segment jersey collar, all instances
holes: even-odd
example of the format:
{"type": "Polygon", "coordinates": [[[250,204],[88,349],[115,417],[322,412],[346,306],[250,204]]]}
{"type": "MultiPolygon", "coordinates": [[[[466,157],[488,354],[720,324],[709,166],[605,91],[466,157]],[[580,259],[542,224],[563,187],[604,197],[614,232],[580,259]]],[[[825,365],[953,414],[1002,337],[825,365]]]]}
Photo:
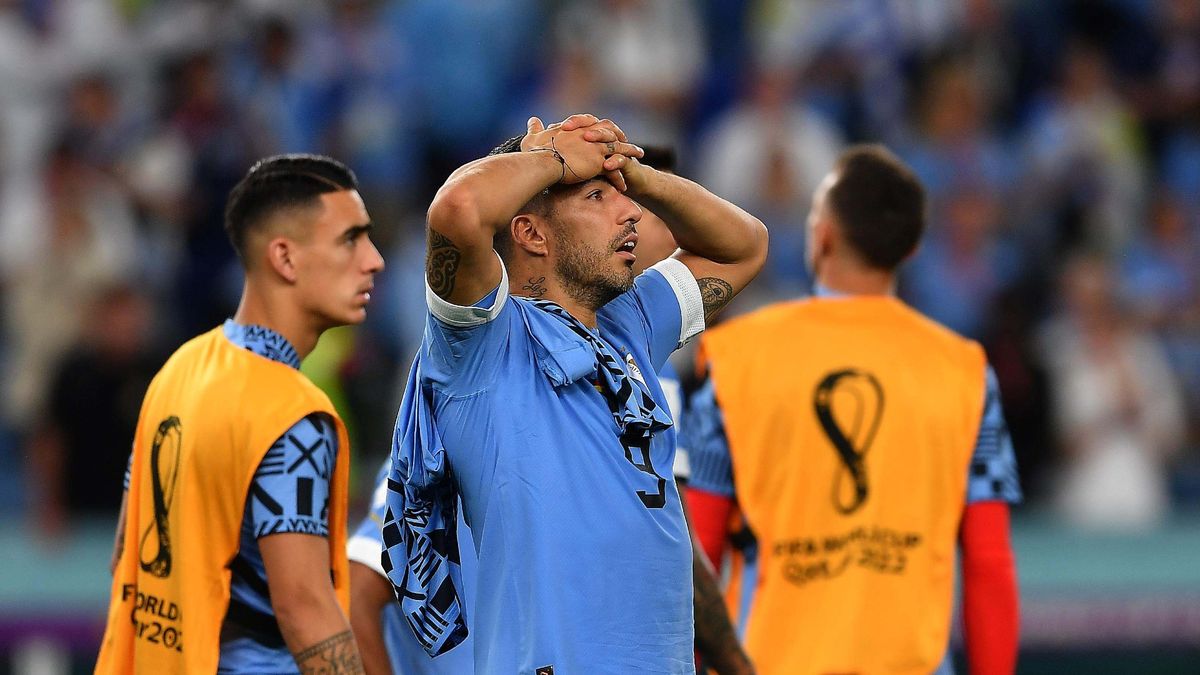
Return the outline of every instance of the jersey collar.
{"type": "Polygon", "coordinates": [[[300,358],[295,350],[288,340],[278,333],[270,329],[256,325],[242,325],[235,322],[231,319],[227,319],[223,325],[224,334],[232,343],[265,358],[282,363],[296,369],[300,368],[300,358]]]}

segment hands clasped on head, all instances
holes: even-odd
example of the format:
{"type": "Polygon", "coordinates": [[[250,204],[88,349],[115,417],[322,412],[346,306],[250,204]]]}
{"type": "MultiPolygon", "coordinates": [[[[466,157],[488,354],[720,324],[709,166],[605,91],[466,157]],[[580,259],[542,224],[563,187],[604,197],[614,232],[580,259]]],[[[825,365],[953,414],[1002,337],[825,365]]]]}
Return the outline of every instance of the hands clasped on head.
{"type": "Polygon", "coordinates": [[[622,193],[627,187],[625,173],[638,165],[636,160],[644,155],[642,148],[627,141],[626,135],[614,122],[588,114],[575,114],[563,121],[546,127],[538,117],[531,117],[528,122],[527,133],[521,143],[522,152],[551,152],[563,164],[563,175],[559,182],[565,184],[579,183],[603,174],[622,193]]]}

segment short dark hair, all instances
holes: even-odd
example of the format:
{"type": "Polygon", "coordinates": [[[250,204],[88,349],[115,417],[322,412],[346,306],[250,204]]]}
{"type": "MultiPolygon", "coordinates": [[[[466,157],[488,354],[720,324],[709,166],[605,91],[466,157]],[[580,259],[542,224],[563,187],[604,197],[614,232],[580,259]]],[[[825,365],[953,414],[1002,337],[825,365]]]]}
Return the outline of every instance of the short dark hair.
{"type": "Polygon", "coordinates": [[[925,192],[919,180],[909,167],[882,145],[854,145],[841,155],[835,167],[837,178],[827,195],[828,202],[846,240],[866,264],[878,269],[893,270],[915,250],[925,228],[925,192]]]}
{"type": "MultiPolygon", "coordinates": [[[[530,199],[522,208],[522,212],[531,212],[543,216],[549,216],[553,211],[553,202],[548,198],[553,191],[571,188],[568,186],[553,185],[547,188],[530,199]]],[[[506,262],[511,259],[512,249],[510,231],[506,228],[498,231],[493,237],[493,248],[506,262]]],[[[488,156],[521,152],[521,143],[526,135],[522,134],[506,140],[489,152],[488,156]]]]}
{"type": "Polygon", "coordinates": [[[225,212],[225,228],[231,243],[245,266],[247,262],[245,247],[248,233],[265,221],[268,216],[285,209],[310,206],[317,202],[321,194],[358,189],[358,182],[353,172],[343,164],[329,157],[309,154],[288,154],[268,157],[257,161],[230,193],[225,212]]]}
{"type": "Polygon", "coordinates": [[[639,160],[641,164],[648,166],[657,170],[672,173],[677,173],[677,157],[674,148],[670,146],[646,145],[641,145],[644,152],[643,157],[639,160]]]}

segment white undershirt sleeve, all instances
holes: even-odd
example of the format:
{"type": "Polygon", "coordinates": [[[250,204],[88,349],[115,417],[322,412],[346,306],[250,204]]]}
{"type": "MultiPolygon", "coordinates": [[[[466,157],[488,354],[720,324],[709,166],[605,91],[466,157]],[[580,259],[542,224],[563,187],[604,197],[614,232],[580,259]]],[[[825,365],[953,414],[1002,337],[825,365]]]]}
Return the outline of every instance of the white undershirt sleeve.
{"type": "Polygon", "coordinates": [[[455,305],[439,297],[432,289],[426,278],[426,301],[431,313],[442,323],[455,328],[469,328],[487,323],[495,319],[504,307],[509,295],[508,289],[509,281],[506,268],[501,258],[500,263],[502,275],[494,300],[489,307],[455,305]]]}
{"type": "Polygon", "coordinates": [[[381,542],[365,536],[353,536],[348,540],[347,549],[348,559],[366,566],[386,578],[386,574],[382,566],[381,557],[383,550],[381,542]]]}

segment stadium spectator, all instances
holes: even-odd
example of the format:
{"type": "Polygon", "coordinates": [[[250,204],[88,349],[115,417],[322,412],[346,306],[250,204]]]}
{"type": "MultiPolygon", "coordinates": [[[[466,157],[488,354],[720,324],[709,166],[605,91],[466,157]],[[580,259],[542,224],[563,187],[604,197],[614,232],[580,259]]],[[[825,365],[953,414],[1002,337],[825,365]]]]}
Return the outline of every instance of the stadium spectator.
{"type": "Polygon", "coordinates": [[[696,0],[606,0],[598,2],[576,0],[565,5],[556,18],[555,37],[561,53],[570,53],[576,50],[594,67],[604,109],[624,121],[626,131],[636,137],[662,144],[678,144],[682,139],[690,103],[704,70],[707,50],[696,0]]]}
{"type": "Polygon", "coordinates": [[[115,285],[95,292],[96,297],[83,310],[86,316],[77,342],[56,366],[50,381],[46,410],[28,445],[34,483],[32,504],[38,532],[52,538],[83,518],[107,519],[119,509],[122,496],[122,477],[145,391],[162,360],[155,350],[151,301],[133,286],[115,285]]]}
{"type": "Polygon", "coordinates": [[[1154,336],[1122,312],[1111,267],[1100,257],[1081,255],[1070,260],[1062,276],[1063,313],[1053,318],[1043,331],[1043,358],[1050,372],[1056,431],[1064,451],[1062,471],[1055,497],[1059,509],[1070,522],[1093,528],[1131,529],[1146,528],[1161,523],[1170,511],[1165,469],[1183,443],[1183,405],[1176,380],[1162,350],[1154,336]]]}
{"type": "Polygon", "coordinates": [[[1021,251],[1000,235],[1001,202],[999,194],[984,186],[959,185],[941,195],[938,212],[942,219],[937,229],[933,229],[902,276],[904,283],[902,295],[917,310],[962,335],[977,340],[984,339],[998,297],[1016,284],[1022,271],[1021,251]]]}
{"type": "Polygon", "coordinates": [[[254,165],[230,195],[225,228],[246,272],[242,302],[233,318],[180,347],[154,378],[141,408],[114,550],[114,575],[107,624],[96,673],[291,672],[362,673],[362,666],[348,621],[349,581],[345,552],[349,455],[346,430],[326,395],[297,371],[326,329],[364,320],[373,279],[384,263],[369,237],[371,225],[351,172],[335,160],[310,154],[268,157],[254,165]]]}
{"type": "Polygon", "coordinates": [[[120,184],[89,162],[66,136],[57,142],[42,176],[38,233],[39,241],[25,249],[24,256],[9,273],[10,288],[4,299],[10,345],[9,361],[6,368],[4,406],[7,418],[24,430],[34,423],[43,406],[51,372],[64,353],[78,340],[85,306],[97,288],[119,281],[136,282],[139,246],[132,200],[120,184]]]}
{"type": "Polygon", "coordinates": [[[1026,168],[1021,194],[1033,200],[1028,225],[1035,224],[1046,229],[1038,234],[1049,250],[1060,251],[1079,246],[1095,247],[1108,252],[1116,251],[1130,240],[1133,225],[1144,205],[1146,173],[1141,157],[1140,128],[1129,107],[1114,90],[1113,75],[1103,52],[1079,38],[1072,42],[1063,60],[1058,85],[1035,102],[1025,134],[1026,168]]]}
{"type": "Polygon", "coordinates": [[[930,673],[949,669],[949,641],[954,592],[956,542],[961,549],[966,643],[972,673],[1012,673],[1017,659],[1017,581],[1009,536],[1009,506],[1022,496],[995,380],[981,347],[926,319],[894,297],[896,267],[913,252],[925,227],[925,197],[916,176],[882,146],[857,146],[843,154],[817,190],[808,226],[808,261],[817,285],[816,298],[775,304],[727,322],[704,336],[699,347],[710,378],[694,395],[684,430],[694,469],[688,493],[696,530],[710,558],[717,564],[732,538],[728,528],[735,507],[745,524],[733,594],[749,654],[761,673],[899,672],[930,673]]]}
{"type": "Polygon", "coordinates": [[[798,72],[791,68],[771,66],[758,70],[753,74],[744,97],[714,121],[699,141],[699,178],[717,194],[741,205],[762,218],[778,237],[769,254],[767,275],[751,289],[746,299],[760,302],[799,292],[808,286],[803,263],[803,232],[800,226],[810,198],[826,167],[832,164],[843,142],[840,130],[821,115],[798,100],[798,72]]]}

